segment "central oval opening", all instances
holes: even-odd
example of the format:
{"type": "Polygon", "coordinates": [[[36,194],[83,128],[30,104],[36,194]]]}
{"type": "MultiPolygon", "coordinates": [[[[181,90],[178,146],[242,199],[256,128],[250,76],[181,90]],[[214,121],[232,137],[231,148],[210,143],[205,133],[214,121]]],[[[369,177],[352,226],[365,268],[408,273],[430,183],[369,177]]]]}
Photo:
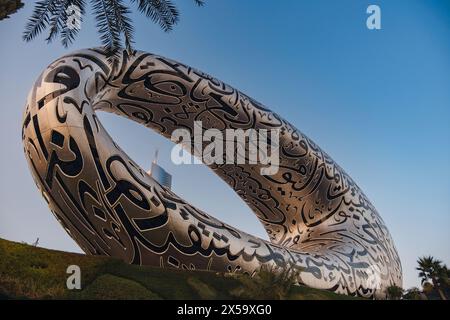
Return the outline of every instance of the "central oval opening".
{"type": "Polygon", "coordinates": [[[172,176],[171,190],[189,203],[231,226],[265,240],[269,240],[266,232],[261,223],[252,211],[240,197],[229,186],[204,164],[186,164],[176,165],[171,160],[171,151],[176,144],[152,130],[127,119],[107,112],[97,111],[96,113],[102,124],[116,143],[145,171],[149,171],[157,153],[157,164],[172,176]]]}

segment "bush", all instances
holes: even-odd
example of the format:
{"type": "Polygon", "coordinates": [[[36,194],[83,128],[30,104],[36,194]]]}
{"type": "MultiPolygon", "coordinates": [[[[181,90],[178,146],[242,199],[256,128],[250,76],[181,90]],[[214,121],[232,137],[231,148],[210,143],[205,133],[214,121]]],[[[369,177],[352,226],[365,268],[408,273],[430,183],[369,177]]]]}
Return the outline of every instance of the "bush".
{"type": "Polygon", "coordinates": [[[424,295],[417,287],[413,287],[413,288],[408,289],[403,295],[402,299],[405,300],[422,300],[424,299],[424,295]]]}
{"type": "Polygon", "coordinates": [[[387,288],[387,293],[388,299],[393,300],[398,300],[402,297],[403,293],[403,289],[402,288],[395,285],[392,285],[387,288]]]}
{"type": "Polygon", "coordinates": [[[301,270],[290,268],[292,267],[277,267],[264,265],[255,273],[253,277],[244,274],[235,276],[240,281],[241,285],[231,291],[230,294],[236,298],[262,300],[278,300],[287,299],[292,286],[297,283],[298,276],[301,270]]]}

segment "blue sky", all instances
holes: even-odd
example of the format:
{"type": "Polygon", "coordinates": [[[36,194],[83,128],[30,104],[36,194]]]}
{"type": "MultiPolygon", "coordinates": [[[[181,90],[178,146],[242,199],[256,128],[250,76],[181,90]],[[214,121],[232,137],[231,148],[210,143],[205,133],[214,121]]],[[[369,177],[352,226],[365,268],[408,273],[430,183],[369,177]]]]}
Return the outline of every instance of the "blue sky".
{"type": "MultiPolygon", "coordinates": [[[[165,33],[138,13],[132,15],[136,29],[136,47],[142,50],[158,53],[196,67],[238,88],[286,118],[326,151],[352,176],[377,208],[393,235],[404,269],[404,288],[420,284],[415,269],[417,256],[430,254],[450,265],[450,65],[450,2],[433,0],[360,1],[356,0],[324,1],[302,1],[210,0],[204,8],[197,8],[189,1],[177,1],[181,14],[181,21],[171,34],[165,33]],[[379,4],[382,14],[382,30],[371,31],[366,28],[366,9],[369,4],[379,4]]],[[[2,112],[0,119],[0,135],[2,152],[0,170],[0,237],[12,240],[32,242],[39,236],[42,247],[81,252],[77,246],[56,222],[34,185],[23,155],[20,135],[22,111],[28,91],[39,74],[52,60],[69,51],[99,45],[91,15],[84,20],[79,37],[71,48],[65,50],[58,42],[47,46],[43,36],[28,44],[21,41],[21,33],[33,6],[27,1],[26,7],[0,25],[2,44],[0,51],[2,112]]],[[[129,155],[145,168],[149,168],[155,148],[160,148],[159,162],[173,175],[174,191],[197,206],[225,221],[242,229],[266,238],[264,230],[249,209],[231,189],[204,166],[175,166],[170,161],[171,143],[135,123],[102,113],[100,117],[111,134],[129,155]]]]}

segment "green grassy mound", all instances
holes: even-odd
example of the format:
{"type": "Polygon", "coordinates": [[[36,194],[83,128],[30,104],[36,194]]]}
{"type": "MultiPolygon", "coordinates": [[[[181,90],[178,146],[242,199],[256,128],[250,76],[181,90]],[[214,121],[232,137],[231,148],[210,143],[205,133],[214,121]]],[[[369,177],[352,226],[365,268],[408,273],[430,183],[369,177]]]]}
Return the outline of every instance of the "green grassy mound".
{"type": "MultiPolygon", "coordinates": [[[[93,256],[50,250],[0,239],[0,299],[235,299],[234,292],[243,285],[240,278],[227,274],[203,271],[191,271],[172,269],[163,269],[154,267],[129,265],[117,259],[99,256],[93,256]],[[69,276],[66,272],[68,265],[78,265],[81,269],[81,290],[67,290],[66,281],[69,276]]],[[[322,290],[313,289],[302,286],[292,286],[286,299],[317,299],[322,300],[339,299],[354,299],[354,298],[322,290]]]]}

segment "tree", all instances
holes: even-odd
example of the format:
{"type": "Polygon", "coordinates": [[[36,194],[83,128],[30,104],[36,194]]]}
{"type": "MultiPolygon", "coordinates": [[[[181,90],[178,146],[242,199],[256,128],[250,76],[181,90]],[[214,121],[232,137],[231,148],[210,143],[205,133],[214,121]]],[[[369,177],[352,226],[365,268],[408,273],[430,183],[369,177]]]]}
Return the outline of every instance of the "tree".
{"type": "Polygon", "coordinates": [[[417,261],[419,266],[416,268],[419,272],[419,276],[421,279],[422,284],[430,280],[434,288],[439,294],[442,300],[447,300],[442,289],[442,285],[444,285],[443,281],[447,275],[447,267],[443,266],[441,261],[433,258],[431,255],[427,257],[422,257],[417,261]]]}
{"type": "Polygon", "coordinates": [[[402,288],[395,285],[392,285],[388,287],[387,290],[388,299],[394,300],[398,300],[402,297],[403,293],[403,289],[402,288]]]}
{"type": "Polygon", "coordinates": [[[441,284],[442,282],[447,289],[450,285],[450,271],[445,264],[443,267],[443,270],[441,276],[441,284]]]}
{"type": "Polygon", "coordinates": [[[24,5],[21,0],[0,0],[0,20],[1,20],[5,19],[10,17],[8,16],[17,12],[17,10],[21,9],[24,5]]]}
{"type": "MultiPolygon", "coordinates": [[[[59,35],[62,43],[64,47],[68,47],[74,40],[79,30],[79,26],[86,11],[86,4],[87,0],[42,0],[37,1],[32,14],[25,28],[23,39],[27,42],[32,40],[46,29],[49,28],[49,33],[46,40],[49,43],[59,35]]],[[[89,0],[93,10],[97,24],[96,26],[102,43],[106,53],[110,57],[112,61],[116,59],[124,47],[131,54],[133,50],[133,37],[134,29],[130,16],[130,10],[123,0],[89,0]]],[[[131,0],[129,1],[137,6],[138,10],[160,26],[166,32],[172,30],[173,26],[179,21],[179,13],[176,7],[171,0],[131,0]]],[[[204,0],[193,0],[196,5],[201,6],[204,4],[204,0]]]]}

